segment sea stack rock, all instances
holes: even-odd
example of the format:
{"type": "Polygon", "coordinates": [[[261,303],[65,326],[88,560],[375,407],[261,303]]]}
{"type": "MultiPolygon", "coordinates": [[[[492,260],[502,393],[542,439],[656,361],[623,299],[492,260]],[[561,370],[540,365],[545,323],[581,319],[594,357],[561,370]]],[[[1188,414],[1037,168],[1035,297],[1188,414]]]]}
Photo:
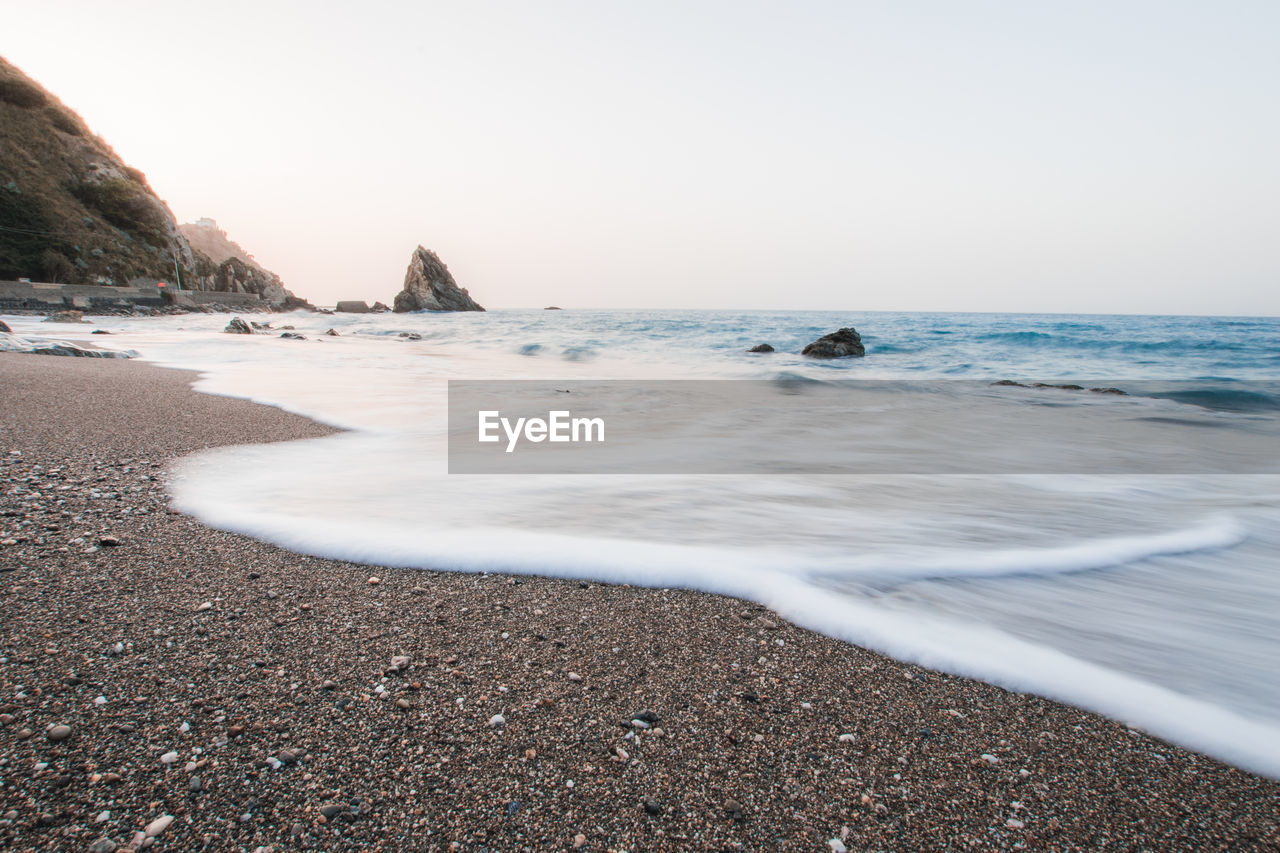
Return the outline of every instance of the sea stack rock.
{"type": "Polygon", "coordinates": [[[802,355],[814,358],[829,359],[847,357],[861,357],[865,355],[865,349],[856,330],[850,327],[840,329],[836,332],[825,335],[806,346],[802,351],[802,355]]]}
{"type": "Polygon", "coordinates": [[[438,311],[484,311],[485,309],[473,300],[466,289],[458,286],[446,266],[434,252],[418,246],[412,257],[406,273],[403,290],[394,298],[394,311],[398,313],[423,310],[438,311]]]}

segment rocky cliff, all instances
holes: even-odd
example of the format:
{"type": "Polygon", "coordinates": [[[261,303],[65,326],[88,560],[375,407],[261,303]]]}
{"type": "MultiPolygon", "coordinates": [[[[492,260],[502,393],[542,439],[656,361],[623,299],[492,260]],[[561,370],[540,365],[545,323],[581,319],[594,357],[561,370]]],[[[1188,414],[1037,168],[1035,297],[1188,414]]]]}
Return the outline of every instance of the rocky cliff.
{"type": "Polygon", "coordinates": [[[484,311],[485,309],[473,300],[466,289],[458,286],[447,267],[434,252],[419,246],[414,252],[407,270],[402,291],[396,295],[394,302],[394,312],[404,312],[421,310],[440,311],[484,311]]]}
{"type": "Polygon", "coordinates": [[[174,282],[179,279],[183,288],[255,293],[275,308],[303,307],[307,303],[286,290],[278,277],[256,264],[240,247],[220,236],[234,250],[221,255],[214,240],[214,252],[193,250],[166,204],[155,195],[142,172],[129,166],[66,105],[10,63],[0,57],[0,281],[24,278],[42,282],[123,286],[139,280],[174,282]]]}
{"type": "Polygon", "coordinates": [[[309,303],[286,289],[278,275],[264,268],[210,219],[201,219],[198,223],[178,225],[179,232],[188,241],[195,258],[195,269],[185,287],[220,292],[256,294],[273,307],[285,310],[308,307],[309,303]]]}

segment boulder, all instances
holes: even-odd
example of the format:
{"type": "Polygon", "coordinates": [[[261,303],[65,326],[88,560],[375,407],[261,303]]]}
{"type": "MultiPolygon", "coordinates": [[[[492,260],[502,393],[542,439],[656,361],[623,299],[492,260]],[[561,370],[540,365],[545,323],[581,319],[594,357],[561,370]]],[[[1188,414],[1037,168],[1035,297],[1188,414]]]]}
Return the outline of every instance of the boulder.
{"type": "Polygon", "coordinates": [[[83,312],[76,310],[55,311],[48,315],[44,322],[73,323],[84,323],[83,316],[83,312]]]}
{"type": "Polygon", "coordinates": [[[558,306],[547,306],[543,309],[546,310],[563,310],[558,306]]]}
{"type": "Polygon", "coordinates": [[[333,328],[329,328],[325,333],[325,335],[330,336],[340,336],[340,333],[333,328]]]}
{"type": "Polygon", "coordinates": [[[224,329],[224,332],[236,334],[252,334],[253,330],[244,320],[237,316],[232,319],[224,329]]]}
{"type": "Polygon", "coordinates": [[[371,313],[385,313],[391,311],[390,307],[379,301],[376,301],[370,309],[371,313]]]}
{"type": "Polygon", "coordinates": [[[11,328],[7,326],[7,324],[0,320],[0,332],[8,334],[11,334],[12,332],[11,328]]]}
{"type": "Polygon", "coordinates": [[[806,346],[802,351],[802,355],[813,358],[828,359],[847,357],[861,357],[865,355],[865,349],[856,330],[848,327],[823,336],[806,346]]]}
{"type": "Polygon", "coordinates": [[[746,352],[757,353],[771,353],[776,351],[769,343],[762,343],[751,348],[746,352]]]}
{"type": "Polygon", "coordinates": [[[425,311],[484,311],[485,309],[473,300],[466,289],[458,286],[447,267],[434,252],[418,246],[414,252],[407,270],[402,291],[394,299],[394,312],[425,311]]]}
{"type": "Polygon", "coordinates": [[[335,307],[335,310],[340,313],[370,313],[370,308],[366,302],[362,300],[350,300],[348,301],[339,301],[335,307]]]}

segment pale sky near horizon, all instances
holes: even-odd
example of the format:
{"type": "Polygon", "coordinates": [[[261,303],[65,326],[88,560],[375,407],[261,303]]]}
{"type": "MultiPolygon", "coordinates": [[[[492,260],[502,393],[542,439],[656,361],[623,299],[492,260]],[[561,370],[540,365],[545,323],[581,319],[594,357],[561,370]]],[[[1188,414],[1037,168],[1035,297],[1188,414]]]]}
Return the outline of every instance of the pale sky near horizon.
{"type": "Polygon", "coordinates": [[[339,3],[5,0],[0,52],[81,114],[128,163],[141,169],[181,222],[209,216],[296,292],[322,304],[345,298],[392,301],[417,243],[438,251],[463,286],[486,307],[587,307],[1280,314],[1280,3],[1270,2],[840,2],[391,2],[339,3]]]}

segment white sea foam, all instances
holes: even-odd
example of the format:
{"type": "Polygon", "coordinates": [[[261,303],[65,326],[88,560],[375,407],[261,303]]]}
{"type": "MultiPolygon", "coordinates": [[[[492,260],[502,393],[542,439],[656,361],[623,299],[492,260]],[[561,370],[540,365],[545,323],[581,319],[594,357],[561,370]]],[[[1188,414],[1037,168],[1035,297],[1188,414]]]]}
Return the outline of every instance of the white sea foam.
{"type": "MultiPolygon", "coordinates": [[[[544,574],[666,587],[688,587],[751,599],[806,627],[907,660],[1074,703],[1260,773],[1280,778],[1280,692],[1273,665],[1280,653],[1280,490],[1275,476],[845,476],[450,476],[445,472],[446,378],[752,378],[787,372],[819,378],[840,370],[877,378],[918,374],[903,358],[917,359],[934,376],[953,375],[955,358],[979,355],[950,343],[952,356],[904,355],[833,368],[785,355],[767,363],[740,350],[769,338],[760,318],[717,318],[664,325],[662,314],[646,318],[647,331],[626,331],[633,318],[580,319],[568,311],[528,314],[438,317],[288,316],[309,341],[222,335],[225,316],[105,321],[120,336],[107,341],[138,350],[149,360],[202,371],[198,389],[268,403],[355,431],[309,442],[224,448],[193,456],[174,469],[174,505],[219,528],[245,533],[303,553],[382,565],[544,574]],[[427,339],[413,344],[394,339],[398,330],[415,330],[427,339]],[[316,339],[330,325],[343,337],[316,339]]],[[[1039,341],[1025,361],[993,368],[1017,377],[1054,378],[1039,341]]],[[[28,338],[41,331],[33,321],[15,317],[10,324],[28,338]]],[[[822,318],[790,334],[799,340],[832,323],[822,318]]],[[[959,375],[993,375],[980,365],[959,375]]],[[[968,316],[954,325],[985,328],[968,316]]],[[[1088,400],[1101,413],[1109,401],[1088,400]]]]}

